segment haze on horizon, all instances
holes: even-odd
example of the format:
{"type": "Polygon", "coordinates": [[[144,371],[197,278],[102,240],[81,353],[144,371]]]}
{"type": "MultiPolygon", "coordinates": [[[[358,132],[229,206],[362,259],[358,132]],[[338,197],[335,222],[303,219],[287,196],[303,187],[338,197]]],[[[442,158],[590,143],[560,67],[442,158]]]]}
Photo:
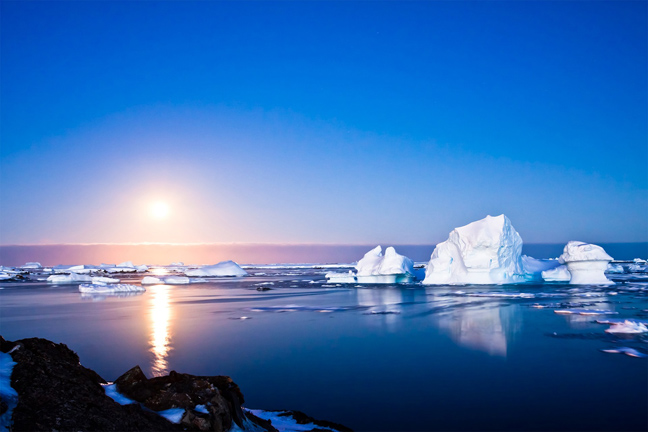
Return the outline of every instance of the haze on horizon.
{"type": "Polygon", "coordinates": [[[648,5],[642,1],[515,2],[1,2],[1,12],[0,245],[94,243],[221,243],[432,244],[444,240],[453,228],[487,216],[505,213],[527,243],[562,243],[574,239],[598,243],[648,241],[648,5]]]}

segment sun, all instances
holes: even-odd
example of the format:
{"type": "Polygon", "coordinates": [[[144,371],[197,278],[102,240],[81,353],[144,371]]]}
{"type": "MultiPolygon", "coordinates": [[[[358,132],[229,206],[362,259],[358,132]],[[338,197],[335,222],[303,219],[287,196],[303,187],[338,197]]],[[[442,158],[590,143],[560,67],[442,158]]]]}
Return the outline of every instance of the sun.
{"type": "Polygon", "coordinates": [[[164,219],[168,216],[169,212],[169,206],[164,202],[156,202],[151,205],[150,211],[152,216],[157,219],[164,219]]]}

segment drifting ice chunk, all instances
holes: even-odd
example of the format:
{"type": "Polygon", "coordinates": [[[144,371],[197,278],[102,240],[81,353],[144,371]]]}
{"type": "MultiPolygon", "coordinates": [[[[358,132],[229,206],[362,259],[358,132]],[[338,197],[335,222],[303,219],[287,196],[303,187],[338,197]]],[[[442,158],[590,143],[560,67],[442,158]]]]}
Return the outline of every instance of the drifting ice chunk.
{"type": "Polygon", "coordinates": [[[191,277],[227,276],[246,276],[248,273],[244,270],[236,263],[230,260],[231,261],[224,261],[211,266],[204,266],[197,269],[193,269],[185,271],[185,275],[191,277]]]}
{"type": "Polygon", "coordinates": [[[144,285],[164,284],[164,281],[160,278],[150,276],[146,276],[141,280],[141,284],[144,285]]]}
{"type": "Polygon", "coordinates": [[[79,287],[79,291],[85,293],[105,293],[128,292],[141,292],[146,291],[144,287],[132,285],[124,284],[107,285],[93,284],[81,284],[79,287]]]}
{"type": "Polygon", "coordinates": [[[621,323],[612,323],[611,327],[605,331],[609,333],[622,334],[639,334],[643,333],[648,332],[648,327],[640,322],[635,322],[630,320],[626,320],[621,323]]]}
{"type": "Polygon", "coordinates": [[[619,347],[617,348],[603,349],[600,351],[607,353],[618,353],[625,354],[632,357],[643,358],[648,357],[648,355],[647,355],[636,350],[632,348],[626,347],[619,347]]]}
{"type": "Polygon", "coordinates": [[[608,264],[613,258],[608,255],[602,247],[592,244],[576,241],[569,241],[565,247],[562,254],[559,258],[560,263],[566,264],[571,275],[570,284],[585,284],[608,285],[615,283],[608,280],[604,273],[608,266],[608,264]]]}
{"type": "Polygon", "coordinates": [[[41,263],[37,262],[27,262],[27,263],[19,268],[24,269],[42,269],[42,267],[41,263]]]}
{"type": "Polygon", "coordinates": [[[104,277],[93,277],[86,275],[74,273],[70,273],[69,275],[52,275],[47,278],[47,283],[60,284],[77,283],[86,282],[90,282],[94,284],[100,284],[119,283],[120,281],[119,279],[104,277]]]}
{"type": "Polygon", "coordinates": [[[428,264],[425,278],[422,284],[495,284],[520,282],[526,280],[521,258],[522,240],[511,224],[510,220],[504,215],[494,217],[488,216],[483,219],[455,229],[450,234],[448,240],[437,245],[428,264]]]}
{"type": "Polygon", "coordinates": [[[561,265],[553,269],[540,272],[544,281],[563,281],[567,282],[571,280],[571,275],[566,265],[561,265]]]}
{"type": "Polygon", "coordinates": [[[356,283],[357,281],[355,276],[351,270],[347,273],[341,273],[331,272],[326,274],[325,276],[329,283],[356,283]]]}

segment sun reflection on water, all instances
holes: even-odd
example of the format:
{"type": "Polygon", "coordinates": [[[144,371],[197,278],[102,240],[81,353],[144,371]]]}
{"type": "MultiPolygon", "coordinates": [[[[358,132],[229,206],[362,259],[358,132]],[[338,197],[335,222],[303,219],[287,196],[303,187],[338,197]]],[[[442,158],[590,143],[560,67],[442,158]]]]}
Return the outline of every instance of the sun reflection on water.
{"type": "Polygon", "coordinates": [[[168,373],[168,366],[167,357],[172,348],[170,344],[171,338],[170,329],[171,309],[169,301],[169,287],[162,285],[155,285],[150,288],[151,296],[151,302],[149,310],[151,330],[149,343],[150,349],[154,356],[151,371],[153,376],[160,376],[168,373]]]}

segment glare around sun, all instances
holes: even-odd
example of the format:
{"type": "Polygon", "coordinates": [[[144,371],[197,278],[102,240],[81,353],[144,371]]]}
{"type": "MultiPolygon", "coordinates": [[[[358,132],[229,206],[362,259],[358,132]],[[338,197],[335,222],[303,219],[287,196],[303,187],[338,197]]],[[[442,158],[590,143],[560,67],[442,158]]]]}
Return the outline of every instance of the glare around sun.
{"type": "Polygon", "coordinates": [[[169,212],[169,208],[167,204],[163,202],[157,202],[153,204],[152,205],[150,210],[152,216],[157,219],[162,219],[166,218],[169,212]]]}

